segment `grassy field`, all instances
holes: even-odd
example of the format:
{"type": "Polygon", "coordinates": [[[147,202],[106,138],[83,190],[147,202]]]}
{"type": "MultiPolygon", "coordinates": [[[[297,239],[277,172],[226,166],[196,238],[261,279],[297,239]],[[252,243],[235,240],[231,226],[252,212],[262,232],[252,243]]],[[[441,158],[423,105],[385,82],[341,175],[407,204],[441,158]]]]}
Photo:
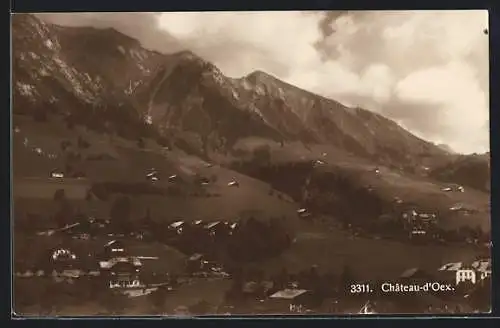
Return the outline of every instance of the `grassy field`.
{"type": "MultiPolygon", "coordinates": [[[[376,195],[389,204],[394,202],[396,196],[408,204],[415,204],[423,211],[437,213],[440,219],[439,223],[442,228],[449,229],[455,229],[465,225],[474,228],[479,226],[485,231],[490,231],[491,227],[490,202],[490,194],[485,192],[466,187],[464,192],[445,192],[440,190],[451,185],[446,183],[429,178],[423,170],[412,173],[404,172],[399,169],[376,165],[365,159],[359,158],[337,149],[324,145],[312,145],[306,146],[300,143],[288,143],[281,147],[275,143],[266,143],[254,140],[240,141],[239,147],[251,155],[251,150],[264,144],[269,147],[271,154],[271,163],[283,167],[289,163],[321,160],[324,164],[315,166],[314,173],[320,180],[329,174],[340,174],[349,176],[350,184],[366,189],[371,187],[376,195]],[[472,211],[467,215],[451,211],[450,208],[458,204],[472,211]],[[375,168],[379,168],[379,175],[374,172],[375,168]]],[[[423,168],[429,163],[424,158],[420,164],[423,168]]],[[[295,179],[291,175],[289,179],[295,179]]]]}
{"type": "Polygon", "coordinates": [[[349,266],[358,279],[379,279],[391,281],[395,279],[407,269],[416,267],[431,271],[434,271],[445,263],[474,260],[481,253],[477,248],[470,246],[450,245],[446,246],[428,245],[415,245],[389,240],[354,237],[347,232],[335,228],[327,229],[323,226],[304,224],[299,230],[295,240],[290,249],[286,250],[279,258],[275,258],[261,262],[249,264],[249,267],[257,267],[270,274],[279,273],[284,267],[290,272],[298,272],[317,265],[319,271],[328,271],[337,274],[341,273],[345,265],[349,266]]]}
{"type": "MultiPolygon", "coordinates": [[[[248,263],[247,267],[257,267],[272,275],[286,268],[290,272],[297,272],[317,264],[320,271],[330,271],[339,275],[347,264],[359,279],[394,279],[408,268],[417,267],[433,270],[445,263],[470,260],[478,256],[478,250],[471,246],[430,246],[405,244],[396,241],[355,238],[348,233],[325,225],[308,223],[298,219],[296,213],[299,206],[288,197],[272,189],[269,184],[246,176],[216,164],[208,168],[206,162],[177,150],[169,151],[150,141],[140,150],[135,143],[115,137],[104,137],[83,129],[68,130],[64,125],[35,123],[18,118],[14,123],[21,129],[14,137],[14,176],[19,177],[37,177],[46,179],[50,170],[63,165],[60,144],[62,140],[70,140],[75,144],[78,134],[91,144],[90,149],[80,150],[84,156],[106,154],[111,158],[104,160],[86,160],[81,163],[88,175],[89,183],[113,181],[145,182],[145,170],[155,167],[160,175],[159,187],[166,188],[172,184],[165,179],[174,173],[186,181],[187,194],[182,197],[159,195],[133,195],[132,200],[132,218],[142,218],[149,209],[152,219],[170,221],[181,219],[189,221],[200,219],[208,221],[222,220],[235,221],[251,212],[259,218],[285,217],[296,232],[295,241],[290,248],[278,257],[254,263],[248,263]],[[203,187],[195,183],[193,178],[198,174],[215,181],[203,187]],[[32,151],[32,147],[41,147],[45,153],[57,154],[56,158],[48,158],[32,151]],[[227,187],[232,178],[239,182],[239,187],[227,187]],[[23,138],[30,139],[30,147],[24,147],[23,138]],[[209,193],[211,197],[201,196],[202,189],[209,193]]],[[[271,158],[274,163],[288,163],[292,161],[322,159],[327,163],[317,170],[339,170],[352,173],[359,185],[370,185],[380,195],[390,201],[396,196],[408,202],[418,203],[423,207],[445,211],[458,202],[477,211],[469,216],[449,215],[440,224],[453,228],[461,225],[480,226],[488,230],[490,225],[489,194],[467,189],[464,193],[445,193],[440,190],[444,185],[421,176],[411,175],[381,167],[379,175],[374,173],[372,164],[325,146],[306,147],[300,144],[287,144],[283,147],[273,143],[271,158]]],[[[14,200],[14,221],[42,228],[53,225],[51,217],[58,208],[52,199],[54,190],[48,187],[43,196],[22,194],[14,200]],[[39,214],[38,218],[28,217],[28,213],[39,214]]],[[[182,287],[167,299],[166,313],[180,305],[190,306],[203,299],[211,304],[219,304],[228,286],[228,281],[199,281],[182,287]]],[[[151,270],[182,271],[185,256],[170,247],[156,243],[132,241],[129,247],[133,255],[158,256],[161,260],[148,263],[151,270]]],[[[18,261],[23,260],[25,266],[32,266],[50,249],[64,242],[60,238],[32,236],[16,231],[14,241],[14,258],[18,261]]],[[[93,200],[71,200],[73,207],[83,213],[103,218],[109,215],[114,195],[109,201],[93,200]]],[[[67,242],[83,255],[101,247],[105,239],[86,242],[71,240],[67,242]]],[[[88,303],[65,310],[74,314],[95,314],[99,312],[98,304],[88,303]]],[[[147,299],[138,299],[130,303],[132,314],[148,314],[149,305],[147,299]]],[[[63,181],[67,188],[73,188],[71,180],[63,181]]],[[[249,150],[261,141],[251,141],[249,150]]]]}

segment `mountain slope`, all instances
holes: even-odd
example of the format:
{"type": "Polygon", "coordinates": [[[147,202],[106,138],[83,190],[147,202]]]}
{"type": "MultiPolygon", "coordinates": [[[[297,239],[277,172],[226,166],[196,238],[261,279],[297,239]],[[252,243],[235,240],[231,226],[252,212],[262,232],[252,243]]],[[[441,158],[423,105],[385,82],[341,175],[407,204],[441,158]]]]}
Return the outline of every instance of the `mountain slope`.
{"type": "Polygon", "coordinates": [[[464,155],[460,156],[446,164],[435,168],[435,169],[430,172],[430,176],[438,180],[447,182],[460,184],[471,187],[478,190],[489,192],[490,190],[491,175],[490,166],[490,156],[489,152],[484,154],[464,155]]]}
{"type": "Polygon", "coordinates": [[[13,115],[32,115],[38,121],[50,120],[52,116],[62,116],[68,125],[84,125],[100,132],[115,133],[132,138],[155,133],[146,127],[142,113],[130,99],[131,89],[137,86],[151,68],[155,67],[158,54],[147,52],[135,41],[113,30],[102,31],[90,28],[64,28],[45,23],[32,14],[17,14],[12,16],[12,34],[13,54],[12,58],[13,86],[13,115]],[[116,49],[114,54],[110,49],[116,49]],[[121,48],[125,54],[120,53],[121,48]]]}
{"type": "Polygon", "coordinates": [[[175,127],[195,133],[203,140],[207,140],[231,147],[237,140],[251,135],[279,141],[299,141],[309,144],[328,144],[345,150],[356,155],[391,163],[413,163],[427,158],[447,156],[445,152],[431,143],[421,140],[390,120],[372,112],[357,108],[348,108],[336,102],[295,87],[265,73],[257,71],[239,79],[232,79],[224,76],[215,66],[187,51],[169,56],[168,63],[161,68],[145,87],[139,91],[139,97],[153,119],[153,123],[164,129],[175,127]]]}
{"type": "Polygon", "coordinates": [[[158,131],[165,136],[186,139],[199,153],[206,154],[214,151],[229,152],[238,140],[250,137],[261,137],[283,143],[297,141],[307,144],[328,144],[353,154],[394,166],[404,166],[447,155],[442,149],[411,134],[389,119],[363,109],[346,107],[337,102],[297,88],[263,72],[257,71],[239,79],[232,79],[223,75],[217,67],[188,51],[169,55],[164,55],[143,49],[139,42],[112,29],[77,28],[61,27],[45,23],[31,15],[14,15],[13,20],[13,63],[16,86],[14,90],[15,113],[41,107],[67,115],[73,110],[88,116],[95,113],[94,118],[76,117],[77,121],[91,121],[99,130],[118,130],[122,134],[133,131],[133,138],[144,134],[144,122],[153,124],[158,131]],[[125,131],[119,126],[125,123],[134,127],[125,131]]]}

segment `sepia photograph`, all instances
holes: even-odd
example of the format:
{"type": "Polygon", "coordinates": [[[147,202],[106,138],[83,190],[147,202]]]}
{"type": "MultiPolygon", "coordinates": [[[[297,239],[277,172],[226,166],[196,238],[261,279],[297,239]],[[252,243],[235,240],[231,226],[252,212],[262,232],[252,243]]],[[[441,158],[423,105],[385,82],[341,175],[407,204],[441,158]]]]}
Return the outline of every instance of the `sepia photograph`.
{"type": "Polygon", "coordinates": [[[488,12],[484,10],[442,10],[438,11],[265,11],[244,12],[28,13],[11,15],[12,211],[12,316],[19,317],[155,316],[161,317],[310,315],[331,316],[366,316],[383,314],[460,315],[491,312],[491,259],[488,12]]]}

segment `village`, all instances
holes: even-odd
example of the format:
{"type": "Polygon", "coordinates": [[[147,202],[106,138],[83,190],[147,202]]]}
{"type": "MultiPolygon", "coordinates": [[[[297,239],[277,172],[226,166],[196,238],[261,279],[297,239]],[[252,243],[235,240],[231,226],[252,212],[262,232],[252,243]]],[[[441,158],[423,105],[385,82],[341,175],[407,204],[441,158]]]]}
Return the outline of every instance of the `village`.
{"type": "MultiPolygon", "coordinates": [[[[36,266],[25,266],[21,260],[15,266],[17,280],[49,279],[56,289],[64,290],[71,286],[98,290],[104,293],[92,297],[105,298],[107,294],[122,297],[132,302],[147,299],[151,304],[148,314],[174,315],[227,314],[374,314],[412,311],[426,313],[475,312],[489,306],[488,298],[491,270],[489,255],[491,243],[484,233],[470,228],[450,232],[439,228],[440,213],[419,208],[398,197],[393,198],[393,211],[376,218],[374,225],[335,220],[319,212],[304,199],[303,207],[296,210],[296,215],[304,226],[345,231],[351,239],[365,238],[394,240],[414,244],[469,244],[485,250],[483,255],[470,262],[443,263],[433,271],[414,267],[387,279],[395,283],[419,283],[431,281],[446,281],[460,287],[454,292],[402,297],[389,296],[382,293],[367,294],[350,292],[349,286],[358,282],[348,266],[342,265],[333,273],[317,265],[300,271],[284,268],[281,272],[272,274],[248,267],[245,263],[278,255],[296,242],[296,238],[286,230],[286,217],[270,217],[263,220],[250,216],[246,218],[218,218],[210,220],[198,218],[178,218],[168,221],[156,220],[148,210],[143,217],[131,217],[129,211],[134,197],[121,196],[115,199],[109,216],[99,217],[81,212],[64,212],[72,197],[88,201],[99,197],[99,190],[88,188],[85,174],[77,170],[73,175],[62,169],[53,168],[46,179],[29,180],[25,185],[18,183],[18,193],[37,193],[36,185],[39,181],[44,191],[37,194],[47,194],[47,180],[54,185],[53,200],[60,209],[54,218],[59,227],[35,231],[30,226],[22,228],[41,238],[61,240],[60,244],[47,250],[45,257],[38,259],[36,266]],[[221,280],[223,300],[207,302],[200,293],[198,303],[185,306],[181,303],[172,309],[163,305],[170,299],[175,299],[175,293],[199,284],[209,284],[221,280]],[[131,250],[134,243],[160,243],[182,253],[181,265],[170,263],[170,259],[131,250]],[[466,270],[469,274],[464,281],[457,281],[458,270],[466,270]],[[70,184],[82,184],[82,188],[65,188],[70,184]]],[[[146,185],[159,188],[163,183],[172,186],[185,186],[186,178],[174,173],[165,173],[155,168],[149,168],[142,173],[146,185]]],[[[202,189],[215,184],[215,178],[201,174],[195,174],[189,183],[202,189]]],[[[221,182],[225,189],[245,187],[237,178],[221,182]]],[[[442,186],[441,193],[461,193],[465,191],[462,186],[442,186]]],[[[468,215],[470,211],[460,203],[448,210],[459,215],[468,215]]],[[[381,276],[374,280],[362,281],[380,291],[381,276]]],[[[377,177],[382,174],[377,167],[367,172],[377,177]]],[[[313,165],[321,166],[327,163],[323,160],[316,160],[313,165]]],[[[40,156],[45,153],[39,148],[32,148],[40,156]]],[[[212,164],[206,163],[204,168],[211,168],[212,164]]],[[[374,186],[366,186],[367,190],[373,190],[374,186]]]]}
{"type": "MultiPolygon", "coordinates": [[[[228,280],[228,287],[222,304],[203,305],[189,309],[181,306],[172,313],[159,310],[163,315],[193,314],[313,314],[324,313],[347,314],[357,313],[366,314],[389,313],[396,310],[401,311],[457,313],[476,310],[473,304],[479,302],[477,309],[484,305],[484,293],[488,292],[491,281],[491,259],[479,258],[470,263],[457,262],[444,264],[432,273],[418,268],[410,268],[397,277],[392,278],[394,283],[417,284],[432,281],[448,282],[458,286],[454,292],[394,297],[378,293],[372,295],[350,292],[348,287],[357,282],[345,267],[339,276],[321,272],[317,266],[306,271],[293,273],[284,271],[274,276],[266,276],[261,272],[254,270],[242,270],[237,267],[225,267],[210,249],[211,245],[231,237],[239,228],[239,224],[222,221],[207,222],[200,220],[189,222],[179,220],[168,224],[165,239],[174,247],[185,249],[186,255],[181,273],[173,274],[168,270],[155,272],[148,268],[150,262],[165,260],[155,257],[131,254],[127,245],[133,240],[143,240],[152,237],[146,229],[128,234],[114,232],[110,220],[88,218],[61,228],[37,233],[39,237],[48,238],[61,234],[67,241],[51,251],[38,268],[23,270],[18,264],[16,275],[17,279],[34,279],[44,277],[50,279],[63,289],[68,285],[88,284],[89,280],[95,281],[92,286],[129,299],[149,297],[159,309],[169,294],[197,281],[210,280],[228,280]],[[70,245],[75,241],[100,244],[93,253],[83,254],[73,250],[70,245]],[[472,273],[459,281],[456,274],[460,269],[472,273]],[[475,298],[472,303],[464,300],[475,298]],[[189,244],[191,253],[186,250],[189,244]]],[[[366,281],[379,291],[381,281],[366,281]]]]}

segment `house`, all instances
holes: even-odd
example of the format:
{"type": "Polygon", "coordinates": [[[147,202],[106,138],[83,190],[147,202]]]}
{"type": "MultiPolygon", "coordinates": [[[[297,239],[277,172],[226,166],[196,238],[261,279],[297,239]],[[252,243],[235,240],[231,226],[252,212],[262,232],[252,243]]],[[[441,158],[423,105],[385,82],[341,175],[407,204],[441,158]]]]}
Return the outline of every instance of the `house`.
{"type": "Polygon", "coordinates": [[[202,176],[197,176],[197,183],[199,183],[201,185],[206,185],[210,184],[210,179],[207,178],[202,176]]]}
{"type": "Polygon", "coordinates": [[[491,267],[491,259],[482,259],[472,262],[471,267],[477,272],[479,276],[478,275],[479,280],[482,280],[491,277],[492,268],[491,267]]]}
{"type": "Polygon", "coordinates": [[[207,231],[210,236],[214,237],[216,234],[221,233],[225,230],[227,230],[227,226],[222,223],[224,222],[220,221],[215,221],[217,222],[212,222],[207,224],[203,227],[205,231],[207,231]]]}
{"type": "Polygon", "coordinates": [[[112,276],[125,276],[129,277],[137,275],[140,271],[142,267],[142,262],[137,257],[129,256],[127,257],[116,257],[106,261],[100,261],[99,264],[101,273],[107,273],[112,276]]]}
{"type": "Polygon", "coordinates": [[[239,182],[234,179],[228,183],[228,186],[231,187],[239,187],[239,182]]]}
{"type": "Polygon", "coordinates": [[[223,277],[228,276],[217,263],[213,261],[206,260],[203,254],[195,253],[186,261],[186,269],[189,273],[194,274],[202,274],[205,276],[216,276],[223,277]]]}
{"type": "Polygon", "coordinates": [[[417,240],[422,239],[427,236],[427,231],[423,229],[415,228],[410,231],[409,238],[417,240]]]}
{"type": "Polygon", "coordinates": [[[112,240],[110,241],[104,245],[103,254],[103,259],[111,259],[115,257],[122,257],[127,255],[124,244],[121,241],[117,240],[112,240]]]}
{"type": "Polygon", "coordinates": [[[236,222],[231,223],[229,222],[225,222],[226,225],[228,229],[228,235],[233,235],[234,231],[237,229],[238,225],[238,223],[236,222]]]}
{"type": "Polygon", "coordinates": [[[463,281],[470,280],[474,284],[482,278],[487,278],[488,276],[487,264],[484,265],[480,263],[482,261],[476,261],[470,265],[466,263],[462,262],[454,262],[445,264],[439,268],[438,267],[437,273],[439,278],[444,281],[451,282],[458,284],[463,281]]]}
{"type": "Polygon", "coordinates": [[[204,259],[202,254],[200,253],[195,253],[187,259],[186,263],[186,267],[187,271],[192,273],[201,271],[203,267],[203,263],[204,259]]]}
{"type": "Polygon", "coordinates": [[[168,227],[169,230],[174,231],[178,234],[180,234],[182,233],[184,229],[183,229],[185,225],[185,221],[181,220],[180,221],[176,221],[170,224],[168,227]]]}
{"type": "Polygon", "coordinates": [[[310,291],[303,289],[285,289],[278,291],[271,295],[269,297],[270,302],[266,302],[267,307],[273,312],[280,313],[305,313],[310,311],[307,311],[320,305],[319,302],[310,291]]]}
{"type": "Polygon", "coordinates": [[[73,269],[74,267],[78,266],[78,262],[77,255],[68,248],[57,248],[52,252],[50,261],[52,267],[57,271],[61,271],[69,269],[73,269]]]}
{"type": "Polygon", "coordinates": [[[320,160],[315,160],[313,164],[313,165],[317,166],[315,165],[324,165],[325,163],[324,161],[320,160]]]}
{"type": "Polygon", "coordinates": [[[297,215],[298,213],[299,217],[303,218],[307,218],[311,216],[311,214],[306,208],[302,208],[298,210],[297,211],[297,215]]]}
{"type": "Polygon", "coordinates": [[[59,170],[54,170],[50,172],[50,177],[53,178],[64,178],[64,176],[65,176],[63,172],[59,170]]]}

